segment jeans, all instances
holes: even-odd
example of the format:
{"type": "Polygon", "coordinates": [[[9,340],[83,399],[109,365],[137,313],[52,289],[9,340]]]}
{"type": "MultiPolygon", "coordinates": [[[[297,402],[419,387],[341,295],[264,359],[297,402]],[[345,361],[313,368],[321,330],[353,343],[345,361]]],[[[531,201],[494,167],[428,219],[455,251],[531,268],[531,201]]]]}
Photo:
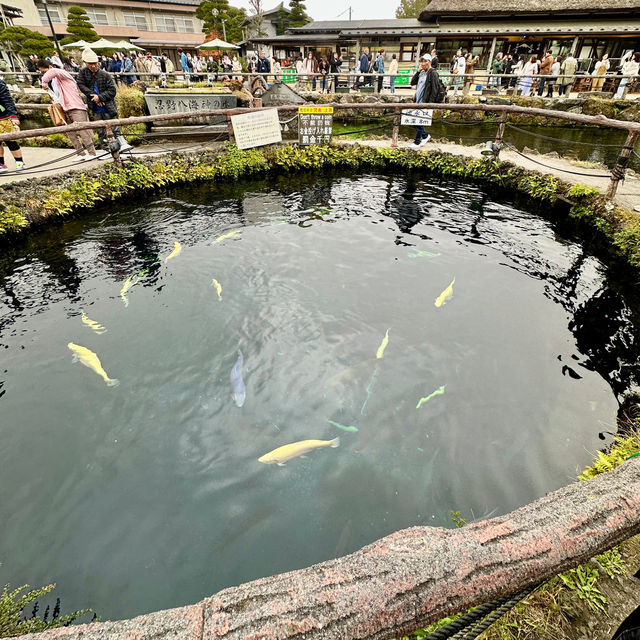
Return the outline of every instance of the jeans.
{"type": "MultiPolygon", "coordinates": [[[[92,120],[108,120],[117,118],[117,114],[113,115],[106,113],[102,113],[92,112],[92,120]]],[[[106,148],[106,133],[104,129],[99,129],[97,131],[101,147],[106,148]]],[[[113,127],[112,130],[114,136],[117,137],[121,135],[119,127],[113,127]]]]}
{"type": "Polygon", "coordinates": [[[328,77],[327,75],[323,75],[321,76],[320,85],[320,89],[321,91],[328,90],[328,77]]]}
{"type": "Polygon", "coordinates": [[[538,96],[542,96],[544,91],[545,82],[548,81],[546,77],[543,76],[539,78],[539,84],[537,92],[538,96]]]}
{"type": "Polygon", "coordinates": [[[390,77],[390,91],[392,94],[395,93],[395,79],[394,77],[390,77]]]}
{"type": "Polygon", "coordinates": [[[628,86],[630,82],[630,78],[622,78],[620,82],[620,84],[617,91],[615,95],[615,99],[619,99],[623,98],[625,91],[626,87],[628,86]]]}
{"type": "Polygon", "coordinates": [[[428,137],[428,135],[424,127],[425,126],[417,126],[415,127],[416,131],[416,135],[414,140],[414,144],[419,144],[423,139],[428,137]]]}

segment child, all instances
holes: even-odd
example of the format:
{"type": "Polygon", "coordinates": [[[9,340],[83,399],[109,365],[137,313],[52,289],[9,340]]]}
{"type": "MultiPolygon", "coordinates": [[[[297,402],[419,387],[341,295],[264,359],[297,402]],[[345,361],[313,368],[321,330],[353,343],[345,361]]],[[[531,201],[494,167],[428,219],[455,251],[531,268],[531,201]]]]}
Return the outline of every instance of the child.
{"type": "MultiPolygon", "coordinates": [[[[0,79],[0,133],[9,133],[19,130],[19,120],[17,110],[8,88],[4,80],[0,79]]],[[[16,141],[7,141],[6,144],[10,150],[15,160],[16,170],[23,170],[25,167],[20,146],[16,141]]],[[[9,170],[4,159],[4,147],[0,142],[0,173],[9,170]]]]}

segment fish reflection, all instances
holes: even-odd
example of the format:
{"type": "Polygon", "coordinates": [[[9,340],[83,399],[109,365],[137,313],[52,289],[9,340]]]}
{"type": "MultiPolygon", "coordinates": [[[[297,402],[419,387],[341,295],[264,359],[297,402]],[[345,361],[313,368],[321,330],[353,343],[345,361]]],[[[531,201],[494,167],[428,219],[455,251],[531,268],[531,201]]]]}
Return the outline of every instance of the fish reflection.
{"type": "Polygon", "coordinates": [[[246,398],[246,390],[242,376],[243,357],[242,352],[238,349],[238,357],[231,372],[230,377],[233,389],[233,399],[238,407],[242,407],[246,398]]]}
{"type": "Polygon", "coordinates": [[[104,333],[108,330],[104,326],[86,316],[85,312],[83,310],[81,313],[81,319],[83,323],[94,331],[94,332],[99,335],[104,333]]]}
{"type": "Polygon", "coordinates": [[[214,549],[218,550],[222,550],[275,513],[278,509],[277,504],[268,504],[266,505],[261,505],[255,510],[243,517],[234,519],[221,533],[214,545],[214,549]]]}

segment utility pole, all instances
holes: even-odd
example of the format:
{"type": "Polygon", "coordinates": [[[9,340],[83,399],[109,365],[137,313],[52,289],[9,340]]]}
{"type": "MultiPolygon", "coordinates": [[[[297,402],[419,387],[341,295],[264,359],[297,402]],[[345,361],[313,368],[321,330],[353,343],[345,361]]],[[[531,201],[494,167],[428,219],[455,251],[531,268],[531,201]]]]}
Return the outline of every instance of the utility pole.
{"type": "Polygon", "coordinates": [[[48,9],[47,0],[42,0],[45,11],[47,18],[52,34],[55,46],[59,56],[62,60],[62,54],[60,48],[54,29],[48,9]]]}
{"type": "Polygon", "coordinates": [[[221,19],[223,31],[223,38],[225,42],[227,41],[226,32],[225,19],[221,19]]]}

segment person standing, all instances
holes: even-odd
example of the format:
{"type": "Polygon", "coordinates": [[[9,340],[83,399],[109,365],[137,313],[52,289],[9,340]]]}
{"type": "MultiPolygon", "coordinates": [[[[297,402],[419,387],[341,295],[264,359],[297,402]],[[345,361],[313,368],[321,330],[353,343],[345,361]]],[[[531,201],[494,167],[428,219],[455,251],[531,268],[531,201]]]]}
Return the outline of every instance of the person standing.
{"type": "Polygon", "coordinates": [[[521,75],[519,85],[522,95],[529,96],[530,94],[534,75],[537,75],[538,71],[538,65],[537,58],[534,54],[524,66],[521,75]]]}
{"type": "MultiPolygon", "coordinates": [[[[100,68],[97,56],[91,49],[85,49],[82,54],[82,59],[85,65],[79,72],[77,78],[77,83],[80,90],[86,97],[93,120],[107,120],[117,118],[118,114],[115,102],[116,91],[116,84],[109,73],[100,68]]],[[[132,148],[122,136],[118,127],[113,127],[113,133],[120,145],[119,151],[123,152],[132,148]]],[[[98,134],[101,145],[107,150],[105,129],[99,129],[98,134]]],[[[106,159],[110,156],[101,156],[106,159]]]]}
{"type": "Polygon", "coordinates": [[[305,68],[303,59],[301,55],[299,55],[296,61],[295,66],[296,72],[295,87],[297,91],[301,91],[303,89],[304,75],[305,68]]]}
{"type": "Polygon", "coordinates": [[[431,62],[431,68],[436,69],[437,71],[439,62],[436,49],[432,49],[430,54],[432,59],[431,62]]]}
{"type": "Polygon", "coordinates": [[[542,96],[544,91],[544,87],[545,83],[548,79],[548,77],[551,73],[551,68],[554,62],[554,58],[550,51],[546,51],[543,57],[540,62],[539,67],[539,73],[541,77],[539,79],[538,91],[537,92],[538,96],[542,96]]]}
{"type": "Polygon", "coordinates": [[[392,59],[389,67],[390,81],[390,93],[395,94],[395,77],[398,73],[398,64],[397,55],[392,53],[392,59]]]}
{"type": "MultiPolygon", "coordinates": [[[[78,85],[74,79],[68,72],[55,68],[49,61],[42,59],[37,62],[38,71],[42,74],[41,83],[44,89],[50,91],[56,104],[60,105],[64,113],[64,118],[67,124],[89,121],[86,105],[80,94],[78,85]]],[[[66,132],[77,154],[73,161],[88,161],[96,158],[96,151],[93,140],[93,130],[86,129],[78,132],[66,132]]]]}
{"type": "MultiPolygon", "coordinates": [[[[0,133],[2,134],[20,130],[20,123],[16,107],[9,90],[4,80],[0,78],[0,133]]],[[[26,168],[23,158],[21,148],[17,141],[7,141],[6,144],[13,156],[15,161],[15,169],[19,171],[26,168]]],[[[8,167],[5,162],[4,155],[4,146],[0,142],[0,172],[8,171],[8,167]]]]}
{"type": "Polygon", "coordinates": [[[558,80],[561,67],[562,57],[558,56],[551,67],[550,76],[547,81],[547,97],[552,99],[554,85],[558,80]]]}
{"type": "Polygon", "coordinates": [[[577,59],[570,53],[561,64],[561,72],[563,75],[559,77],[558,86],[558,90],[559,96],[566,95],[568,98],[574,82],[574,76],[577,69],[578,63],[577,59]]]}
{"type": "Polygon", "coordinates": [[[600,61],[596,62],[592,76],[593,77],[592,84],[592,91],[601,91],[604,83],[604,78],[605,74],[609,71],[610,67],[610,63],[608,54],[604,54],[600,61]]]}
{"type": "Polygon", "coordinates": [[[385,71],[384,58],[385,54],[385,50],[381,49],[378,54],[375,65],[375,71],[379,76],[377,82],[377,92],[380,93],[382,88],[383,82],[383,75],[385,71]]]}
{"type": "Polygon", "coordinates": [[[635,52],[632,59],[626,61],[622,68],[622,73],[623,77],[615,95],[615,99],[621,99],[625,96],[628,85],[632,83],[635,78],[628,76],[637,76],[640,70],[640,52],[635,52]]]}
{"type": "Polygon", "coordinates": [[[472,53],[467,53],[466,58],[465,71],[465,75],[463,87],[463,95],[466,96],[469,94],[472,85],[474,81],[474,73],[476,65],[479,64],[479,56],[474,57],[472,53]]]}
{"type": "Polygon", "coordinates": [[[369,48],[365,47],[360,59],[360,72],[362,76],[361,86],[365,86],[369,84],[370,78],[367,74],[369,65],[369,48]]]}
{"type": "MultiPolygon", "coordinates": [[[[429,103],[440,102],[441,83],[437,71],[431,67],[431,56],[425,53],[420,60],[420,65],[419,69],[414,75],[411,81],[411,86],[416,86],[415,103],[429,103]]],[[[418,148],[427,143],[430,139],[430,135],[425,131],[424,126],[416,126],[416,134],[412,148],[418,148]]]]}
{"type": "Polygon", "coordinates": [[[459,87],[463,84],[463,80],[466,70],[466,60],[462,53],[462,49],[458,49],[454,58],[452,67],[453,79],[454,92],[454,96],[457,96],[458,91],[459,87]]]}
{"type": "Polygon", "coordinates": [[[125,54],[122,61],[122,71],[123,75],[122,77],[125,84],[129,85],[136,81],[136,76],[132,74],[134,74],[134,65],[132,60],[130,56],[125,54]]]}
{"type": "Polygon", "coordinates": [[[320,77],[320,93],[328,93],[328,87],[330,67],[329,62],[326,56],[323,56],[320,61],[318,65],[318,69],[320,77]]]}
{"type": "Polygon", "coordinates": [[[180,57],[180,63],[181,69],[184,74],[186,74],[185,77],[188,76],[189,71],[187,55],[184,51],[179,51],[180,57]]]}
{"type": "Polygon", "coordinates": [[[37,56],[30,54],[26,61],[26,66],[28,71],[30,75],[30,79],[31,85],[36,86],[38,82],[38,72],[36,64],[37,60],[37,56]]]}
{"type": "Polygon", "coordinates": [[[318,71],[318,64],[313,52],[309,51],[306,58],[304,62],[305,79],[306,91],[316,90],[316,79],[315,75],[318,71]]]}
{"type": "MultiPolygon", "coordinates": [[[[271,72],[271,65],[269,60],[266,56],[264,51],[259,54],[259,58],[257,64],[257,72],[261,74],[266,74],[271,72]]],[[[264,85],[265,91],[267,87],[268,76],[264,75],[266,76],[261,76],[264,85]]]]}
{"type": "Polygon", "coordinates": [[[492,71],[493,75],[490,79],[490,86],[491,86],[499,91],[501,84],[501,79],[500,75],[503,73],[505,65],[503,58],[503,53],[499,52],[494,60],[492,64],[492,71]]]}
{"type": "Polygon", "coordinates": [[[338,83],[338,75],[340,71],[343,61],[342,57],[340,56],[338,52],[334,52],[331,57],[330,63],[331,83],[331,91],[336,94],[338,83]]]}

